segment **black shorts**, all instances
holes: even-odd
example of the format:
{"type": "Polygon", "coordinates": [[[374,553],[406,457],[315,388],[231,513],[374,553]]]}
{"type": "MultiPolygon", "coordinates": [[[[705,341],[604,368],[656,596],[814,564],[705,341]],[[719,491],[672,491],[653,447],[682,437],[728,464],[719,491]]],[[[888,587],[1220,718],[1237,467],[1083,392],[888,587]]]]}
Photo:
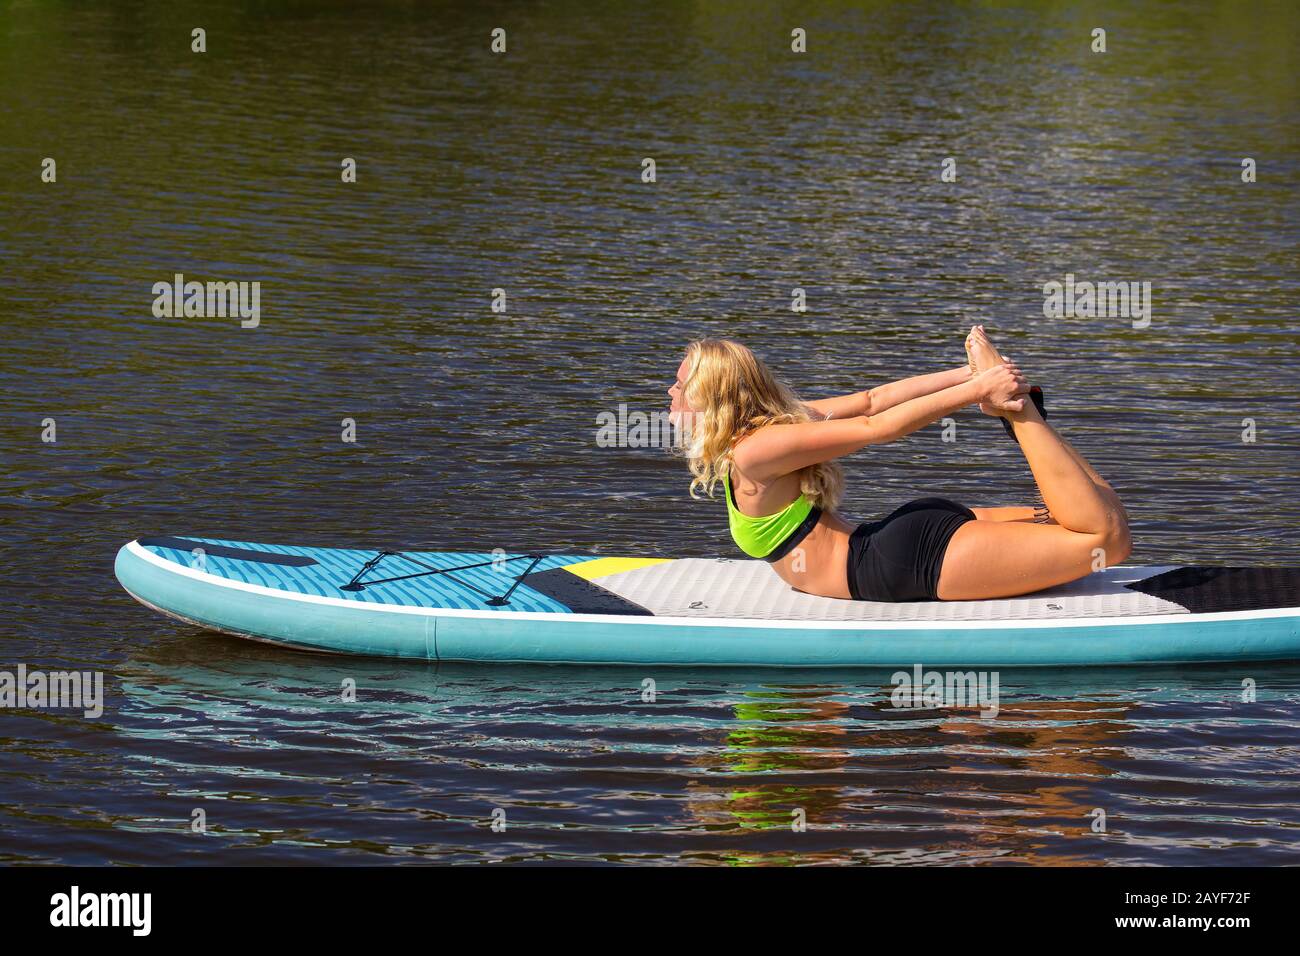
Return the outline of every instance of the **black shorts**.
{"type": "Polygon", "coordinates": [[[890,602],[937,600],[937,587],[945,551],[952,536],[962,524],[975,519],[974,513],[968,508],[944,498],[932,497],[908,502],[880,521],[863,523],[850,536],[848,562],[848,586],[853,599],[890,602]]]}

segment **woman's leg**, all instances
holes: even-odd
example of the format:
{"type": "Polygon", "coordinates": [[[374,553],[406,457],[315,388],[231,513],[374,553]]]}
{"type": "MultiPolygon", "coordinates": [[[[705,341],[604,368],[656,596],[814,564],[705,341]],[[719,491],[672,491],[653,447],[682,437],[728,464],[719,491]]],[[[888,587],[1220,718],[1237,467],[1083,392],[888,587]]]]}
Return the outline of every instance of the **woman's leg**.
{"type": "Polygon", "coordinates": [[[964,523],[952,537],[945,553],[936,593],[940,600],[976,600],[1007,597],[1030,593],[1082,578],[1113,561],[1120,561],[1129,553],[1106,535],[1075,532],[1058,525],[1043,525],[1018,521],[976,521],[964,523]]]}
{"type": "MultiPolygon", "coordinates": [[[[988,338],[983,326],[975,326],[965,340],[971,374],[978,374],[993,362],[1006,360],[988,338]]],[[[1107,482],[1097,473],[1080,453],[1065,439],[1053,431],[1056,439],[1099,490],[1101,495],[1111,507],[1119,511],[1127,523],[1127,514],[1118,496],[1107,482]]],[[[980,407],[986,414],[1004,416],[1015,422],[1015,415],[999,411],[982,403],[980,407]]],[[[1033,412],[1032,418],[1042,422],[1041,417],[1028,401],[1024,403],[1026,412],[1033,412]]],[[[994,517],[990,520],[1020,520],[1012,518],[994,517]]]]}
{"type": "Polygon", "coordinates": [[[1056,437],[1072,456],[1077,463],[1084,469],[1102,493],[1111,502],[1112,506],[1119,510],[1127,523],[1128,516],[1120,498],[1106,480],[1099,475],[1079,452],[1060,434],[1056,432],[1056,437]]]}
{"type": "Polygon", "coordinates": [[[1029,402],[1023,412],[1007,413],[1055,525],[1038,525],[1011,514],[1023,509],[972,509],[981,520],[967,522],[952,536],[945,554],[937,587],[940,600],[972,600],[1018,595],[1065,583],[1124,560],[1132,550],[1125,509],[1111,487],[1043,419],[1029,402]]]}
{"type": "Polygon", "coordinates": [[[1093,534],[1115,531],[1128,525],[1113,490],[1083,461],[1082,457],[1048,425],[1030,402],[1024,410],[1005,414],[1012,422],[1014,430],[1045,504],[1058,524],[1072,531],[1093,534]]]}
{"type": "MultiPolygon", "coordinates": [[[[978,520],[999,521],[1029,521],[1042,524],[1056,524],[1055,519],[1050,517],[1050,510],[1046,520],[1041,520],[1043,511],[1048,510],[1045,506],[1007,506],[971,507],[978,520]]],[[[1128,517],[1121,500],[1117,494],[1105,479],[1101,477],[1074,447],[1058,432],[1057,437],[1079,465],[1085,470],[1103,495],[1124,515],[1126,522],[1128,517]]]]}

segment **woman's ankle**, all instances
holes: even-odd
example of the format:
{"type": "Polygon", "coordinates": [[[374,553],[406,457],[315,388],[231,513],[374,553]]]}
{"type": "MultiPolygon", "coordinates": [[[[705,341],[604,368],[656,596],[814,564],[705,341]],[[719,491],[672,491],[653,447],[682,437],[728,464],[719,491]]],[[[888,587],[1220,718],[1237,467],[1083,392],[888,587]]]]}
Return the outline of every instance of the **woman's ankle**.
{"type": "Polygon", "coordinates": [[[1045,420],[1033,403],[1026,396],[1025,406],[1021,411],[1015,412],[1007,412],[1003,413],[1003,417],[1014,423],[1029,422],[1037,422],[1045,424],[1045,420]]]}

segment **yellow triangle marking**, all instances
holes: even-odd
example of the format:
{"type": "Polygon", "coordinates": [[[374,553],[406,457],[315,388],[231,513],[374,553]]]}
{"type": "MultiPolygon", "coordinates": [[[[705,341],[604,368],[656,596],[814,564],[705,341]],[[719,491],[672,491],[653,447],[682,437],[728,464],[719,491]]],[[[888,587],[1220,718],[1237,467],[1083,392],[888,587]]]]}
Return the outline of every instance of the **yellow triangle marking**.
{"type": "Polygon", "coordinates": [[[633,557],[603,557],[565,566],[564,569],[578,576],[588,580],[660,563],[664,563],[672,559],[633,557]]]}

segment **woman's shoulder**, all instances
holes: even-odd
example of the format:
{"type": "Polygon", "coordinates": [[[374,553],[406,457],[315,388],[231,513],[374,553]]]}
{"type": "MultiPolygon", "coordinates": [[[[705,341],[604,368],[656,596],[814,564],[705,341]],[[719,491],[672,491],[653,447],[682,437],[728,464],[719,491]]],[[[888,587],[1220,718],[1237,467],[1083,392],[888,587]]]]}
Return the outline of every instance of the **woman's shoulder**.
{"type": "Polygon", "coordinates": [[[729,474],[738,480],[744,480],[747,484],[765,488],[773,485],[791,475],[799,475],[805,469],[800,469],[794,472],[783,472],[779,474],[770,474],[765,471],[760,457],[754,453],[756,446],[751,445],[748,449],[733,447],[729,474]]]}

